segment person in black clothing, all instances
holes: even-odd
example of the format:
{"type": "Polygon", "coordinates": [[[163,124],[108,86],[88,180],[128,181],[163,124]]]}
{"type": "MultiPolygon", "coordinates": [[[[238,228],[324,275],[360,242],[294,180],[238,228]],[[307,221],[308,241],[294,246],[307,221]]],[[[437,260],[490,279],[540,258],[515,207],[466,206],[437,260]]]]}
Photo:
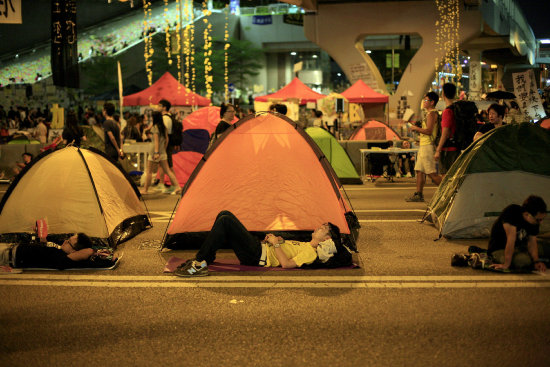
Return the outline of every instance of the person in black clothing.
{"type": "Polygon", "coordinates": [[[481,125],[478,130],[474,136],[474,142],[487,132],[495,128],[501,127],[503,125],[503,121],[505,114],[505,110],[506,110],[505,106],[494,103],[488,109],[488,116],[489,122],[481,125]]]}
{"type": "Polygon", "coordinates": [[[0,243],[0,265],[15,268],[51,268],[59,270],[76,267],[76,262],[89,259],[94,253],[91,240],[85,233],[78,233],[70,237],[59,246],[49,242],[42,242],[38,244],[34,243],[21,243],[17,244],[7,243],[0,243]]]}
{"type": "Polygon", "coordinates": [[[71,111],[67,114],[67,118],[65,122],[65,126],[62,133],[63,143],[66,145],[70,143],[79,148],[82,142],[82,141],[86,141],[86,136],[85,136],[82,128],[78,125],[78,121],[77,117],[75,113],[71,111]]]}
{"type": "Polygon", "coordinates": [[[211,144],[216,141],[219,136],[231,126],[231,123],[235,117],[236,110],[234,105],[230,104],[222,104],[220,107],[220,114],[221,120],[218,124],[211,138],[211,144]]]}
{"type": "Polygon", "coordinates": [[[488,252],[493,258],[495,269],[505,269],[528,270],[534,265],[535,269],[542,272],[546,272],[546,266],[539,258],[540,254],[549,255],[542,247],[537,244],[537,236],[539,232],[539,226],[545,217],[547,208],[546,204],[542,198],[537,196],[531,195],[524,201],[522,205],[513,204],[506,207],[493,225],[489,241],[488,252]]]}
{"type": "Polygon", "coordinates": [[[122,149],[121,141],[120,136],[120,127],[113,118],[115,112],[115,108],[113,104],[109,102],[104,104],[103,111],[103,115],[105,118],[103,125],[104,133],[105,153],[113,162],[117,163],[119,158],[124,158],[124,153],[122,149]]]}

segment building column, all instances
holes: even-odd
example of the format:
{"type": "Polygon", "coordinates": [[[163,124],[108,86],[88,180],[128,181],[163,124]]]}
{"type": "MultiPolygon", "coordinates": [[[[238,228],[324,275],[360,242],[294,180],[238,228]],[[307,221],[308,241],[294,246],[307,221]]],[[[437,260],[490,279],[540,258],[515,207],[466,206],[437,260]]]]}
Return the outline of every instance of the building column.
{"type": "Polygon", "coordinates": [[[499,65],[497,66],[496,75],[495,86],[496,86],[498,90],[505,90],[502,79],[503,79],[504,73],[504,67],[503,65],[499,65]]]}
{"type": "Polygon", "coordinates": [[[469,100],[477,100],[481,99],[482,85],[482,75],[481,58],[482,52],[479,50],[468,51],[470,56],[469,67],[469,100]]]}

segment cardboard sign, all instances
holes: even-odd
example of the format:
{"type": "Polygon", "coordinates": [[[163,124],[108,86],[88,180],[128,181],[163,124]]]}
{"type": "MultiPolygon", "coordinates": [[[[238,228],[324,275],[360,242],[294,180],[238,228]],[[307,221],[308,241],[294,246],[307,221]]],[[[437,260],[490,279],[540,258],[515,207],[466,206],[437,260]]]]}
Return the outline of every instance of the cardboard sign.
{"type": "Polygon", "coordinates": [[[21,0],[0,0],[0,23],[9,24],[22,24],[22,11],[21,0]]]}
{"type": "Polygon", "coordinates": [[[527,70],[529,71],[518,73],[513,73],[513,78],[514,90],[521,112],[525,117],[526,120],[538,121],[546,115],[537,88],[533,70],[527,70]]]}

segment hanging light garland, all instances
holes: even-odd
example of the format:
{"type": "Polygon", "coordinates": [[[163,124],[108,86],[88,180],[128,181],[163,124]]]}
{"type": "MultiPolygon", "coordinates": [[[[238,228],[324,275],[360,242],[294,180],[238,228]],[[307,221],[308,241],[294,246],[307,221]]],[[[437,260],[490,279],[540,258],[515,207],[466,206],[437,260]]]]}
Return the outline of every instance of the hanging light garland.
{"type": "Polygon", "coordinates": [[[164,0],[164,9],[163,16],[165,24],[165,35],[166,45],[165,49],[167,56],[168,61],[168,65],[172,65],[171,47],[170,32],[170,21],[168,15],[168,0],[164,0]]]}
{"type": "Polygon", "coordinates": [[[435,0],[439,17],[435,24],[436,29],[435,50],[436,53],[435,64],[436,79],[438,83],[440,82],[438,74],[440,69],[449,74],[455,74],[454,81],[459,87],[462,74],[462,68],[459,59],[459,51],[460,7],[460,0],[435,0]],[[442,59],[439,58],[439,55],[444,55],[442,59]]]}
{"type": "Polygon", "coordinates": [[[228,80],[229,82],[228,73],[228,50],[230,46],[229,39],[228,21],[229,13],[229,8],[226,4],[225,13],[225,17],[224,40],[224,90],[225,102],[229,101],[229,95],[228,80]]]}
{"type": "Polygon", "coordinates": [[[150,87],[152,84],[152,62],[151,58],[154,52],[152,45],[152,37],[148,35],[150,27],[152,23],[151,18],[151,13],[152,13],[150,0],[143,0],[144,18],[143,24],[144,40],[144,46],[145,50],[144,52],[145,66],[148,82],[150,87]]]}
{"type": "MultiPolygon", "coordinates": [[[[179,82],[178,89],[178,93],[180,89],[182,82],[182,70],[181,49],[182,45],[181,44],[181,25],[182,21],[181,12],[179,12],[178,20],[176,26],[176,32],[177,52],[177,56],[178,82],[179,82]]],[[[176,0],[176,5],[179,10],[181,0],[176,0]]]]}
{"type": "Polygon", "coordinates": [[[212,95],[212,88],[213,76],[211,75],[212,67],[211,61],[212,51],[212,36],[211,38],[212,25],[209,21],[209,16],[211,12],[208,8],[208,1],[204,0],[202,4],[202,11],[204,16],[203,21],[205,24],[205,28],[203,33],[204,39],[204,75],[205,81],[206,97],[210,99],[212,95]]]}

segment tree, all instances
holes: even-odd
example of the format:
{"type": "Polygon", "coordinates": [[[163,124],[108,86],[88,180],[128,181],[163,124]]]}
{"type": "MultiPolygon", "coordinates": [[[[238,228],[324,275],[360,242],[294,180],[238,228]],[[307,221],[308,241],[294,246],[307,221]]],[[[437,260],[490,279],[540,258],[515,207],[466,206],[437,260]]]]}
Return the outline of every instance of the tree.
{"type": "Polygon", "coordinates": [[[81,65],[81,78],[84,79],[84,91],[89,94],[96,95],[115,89],[118,85],[117,78],[117,69],[116,60],[114,57],[104,56],[95,56],[81,65]]]}

